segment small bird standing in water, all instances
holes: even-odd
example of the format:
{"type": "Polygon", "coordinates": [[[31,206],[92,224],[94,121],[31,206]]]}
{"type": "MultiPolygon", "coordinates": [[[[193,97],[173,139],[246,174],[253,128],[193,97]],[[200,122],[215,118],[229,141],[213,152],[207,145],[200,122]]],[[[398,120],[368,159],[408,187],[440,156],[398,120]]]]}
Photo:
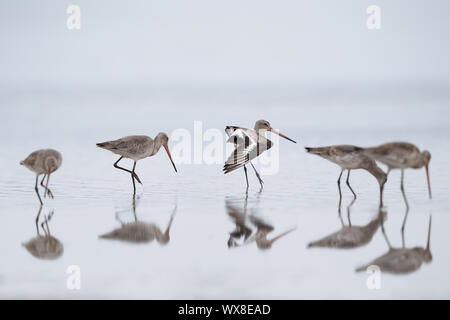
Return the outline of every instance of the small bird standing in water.
{"type": "Polygon", "coordinates": [[[404,185],[404,170],[408,168],[417,169],[425,168],[427,177],[429,196],[432,200],[432,195],[429,170],[429,164],[431,160],[431,153],[428,151],[421,152],[415,145],[404,142],[394,142],[381,145],[381,146],[365,149],[364,153],[377,161],[379,161],[388,166],[388,175],[392,169],[401,169],[401,190],[406,205],[409,209],[409,206],[405,192],[404,185]]]}
{"type": "Polygon", "coordinates": [[[306,152],[317,155],[340,166],[342,170],[338,180],[338,186],[340,198],[339,207],[341,206],[342,202],[341,179],[345,170],[348,170],[347,185],[354,196],[354,199],[357,199],[357,196],[350,184],[350,174],[351,170],[364,169],[373,175],[378,181],[380,188],[380,208],[383,207],[383,192],[384,186],[387,180],[387,174],[380,168],[378,166],[375,161],[363,153],[364,149],[350,145],[338,145],[333,146],[314,148],[306,147],[306,152]]]}
{"type": "Polygon", "coordinates": [[[227,142],[233,142],[235,145],[235,150],[228,158],[223,168],[224,174],[231,172],[239,168],[244,167],[245,177],[246,175],[247,191],[249,186],[246,164],[250,163],[251,164],[260,183],[261,191],[263,187],[263,181],[251,161],[272,147],[273,143],[265,137],[265,133],[269,131],[278,135],[294,143],[297,142],[289,138],[272,128],[269,122],[265,120],[260,120],[256,122],[253,130],[236,126],[227,126],[225,130],[229,138],[227,142]]]}
{"type": "Polygon", "coordinates": [[[164,147],[174,168],[175,172],[177,171],[168,147],[168,141],[169,139],[166,133],[161,132],[153,139],[147,136],[128,136],[117,140],[100,143],[96,143],[98,147],[108,150],[121,156],[114,164],[114,167],[127,172],[131,174],[134,192],[136,195],[136,190],[135,179],[138,183],[143,184],[135,172],[135,170],[137,161],[157,154],[161,146],[164,147]],[[128,158],[134,161],[133,169],[129,170],[117,165],[124,158],[128,158]]]}
{"type": "Polygon", "coordinates": [[[51,149],[42,149],[36,151],[32,153],[24,160],[19,163],[23,165],[35,173],[36,173],[35,190],[41,205],[43,205],[43,203],[39,193],[38,186],[38,179],[40,175],[44,175],[42,180],[40,184],[45,190],[44,195],[44,199],[48,195],[49,197],[54,198],[53,194],[48,187],[50,176],[55,171],[61,166],[62,162],[62,155],[58,151],[51,149]],[[47,180],[45,186],[43,183],[47,176],[47,180]]]}

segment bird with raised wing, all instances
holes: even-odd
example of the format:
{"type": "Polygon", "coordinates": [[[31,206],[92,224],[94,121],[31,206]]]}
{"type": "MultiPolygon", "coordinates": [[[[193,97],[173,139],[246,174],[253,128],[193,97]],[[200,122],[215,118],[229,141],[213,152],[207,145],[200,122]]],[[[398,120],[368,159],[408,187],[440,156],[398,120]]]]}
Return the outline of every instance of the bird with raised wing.
{"type": "Polygon", "coordinates": [[[177,172],[177,170],[168,147],[168,141],[169,139],[166,133],[160,132],[153,140],[151,137],[139,135],[124,137],[120,139],[101,143],[96,143],[98,147],[108,150],[116,154],[120,155],[120,157],[114,164],[115,168],[122,170],[131,174],[133,186],[134,194],[136,193],[135,179],[138,183],[143,184],[135,172],[137,161],[157,154],[161,146],[164,147],[174,168],[175,172],[177,172]],[[131,170],[121,167],[117,164],[124,158],[128,158],[134,161],[133,169],[131,170]]]}
{"type": "Polygon", "coordinates": [[[38,188],[38,180],[40,175],[43,175],[43,179],[41,180],[40,184],[44,189],[44,199],[47,195],[53,199],[53,194],[48,187],[50,176],[55,171],[61,166],[62,162],[62,155],[58,151],[51,149],[42,149],[31,153],[26,159],[19,163],[32,171],[36,174],[35,187],[35,191],[38,197],[40,204],[43,205],[43,204],[38,188]],[[43,183],[46,177],[47,179],[46,184],[43,183]]]}
{"type": "Polygon", "coordinates": [[[367,171],[376,178],[380,187],[380,207],[383,207],[383,192],[384,186],[387,180],[387,174],[377,165],[375,161],[364,153],[364,149],[351,145],[337,145],[335,146],[331,146],[315,148],[306,148],[307,152],[321,157],[334,163],[341,167],[341,173],[338,179],[338,186],[340,198],[339,205],[340,206],[342,202],[341,179],[345,170],[348,170],[347,180],[346,182],[348,187],[353,194],[356,200],[357,196],[350,184],[350,174],[352,170],[363,169],[367,171]]]}
{"type": "Polygon", "coordinates": [[[260,120],[255,123],[254,130],[235,126],[227,126],[225,130],[229,138],[227,142],[234,143],[235,149],[224,164],[223,171],[226,174],[242,167],[244,168],[247,186],[247,192],[249,185],[246,165],[250,163],[253,168],[258,179],[262,190],[263,186],[263,181],[251,161],[256,158],[264,152],[270,149],[274,145],[271,141],[265,137],[265,133],[269,131],[278,135],[294,143],[297,142],[289,138],[272,128],[269,122],[265,120],[260,120]]]}
{"type": "Polygon", "coordinates": [[[388,175],[394,169],[401,169],[401,190],[406,205],[409,209],[409,206],[404,187],[404,171],[409,168],[414,169],[420,169],[425,167],[428,185],[429,198],[432,198],[431,184],[429,170],[429,164],[431,160],[431,153],[428,151],[421,152],[418,147],[410,143],[402,142],[393,142],[370,148],[366,148],[363,152],[375,160],[385,164],[388,168],[388,175]]]}

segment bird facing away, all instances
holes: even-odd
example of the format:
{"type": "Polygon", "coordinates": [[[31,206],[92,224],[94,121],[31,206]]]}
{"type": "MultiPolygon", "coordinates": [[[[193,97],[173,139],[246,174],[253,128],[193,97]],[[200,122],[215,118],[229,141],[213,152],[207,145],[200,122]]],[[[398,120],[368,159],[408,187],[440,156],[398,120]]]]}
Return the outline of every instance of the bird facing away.
{"type": "Polygon", "coordinates": [[[247,191],[249,186],[246,164],[250,163],[251,164],[260,183],[261,191],[263,187],[263,182],[259,174],[251,161],[272,147],[273,143],[265,137],[265,133],[269,131],[278,135],[296,144],[296,142],[277,131],[273,129],[268,121],[264,120],[260,120],[255,123],[254,130],[235,126],[227,126],[225,131],[229,138],[226,142],[234,143],[235,149],[225,163],[223,168],[224,174],[231,172],[239,168],[244,167],[245,177],[246,175],[247,191]]]}
{"type": "Polygon", "coordinates": [[[308,248],[319,247],[327,248],[350,249],[361,247],[367,245],[372,239],[374,235],[382,223],[383,220],[386,219],[386,213],[381,210],[375,219],[374,219],[364,226],[348,226],[342,225],[342,229],[326,237],[317,241],[311,242],[308,246],[308,248]]]}
{"type": "Polygon", "coordinates": [[[429,197],[431,200],[432,196],[429,169],[429,164],[431,160],[431,153],[428,151],[421,152],[415,145],[404,142],[392,142],[394,143],[389,143],[376,147],[366,148],[364,152],[373,159],[382,163],[388,167],[388,175],[392,169],[401,169],[401,190],[406,205],[409,209],[409,206],[405,192],[404,183],[404,170],[409,168],[418,169],[425,167],[428,185],[429,197]]]}
{"type": "Polygon", "coordinates": [[[353,194],[356,201],[357,196],[350,184],[350,174],[352,170],[363,169],[367,171],[377,179],[380,187],[380,208],[383,207],[383,192],[384,186],[387,180],[387,174],[378,166],[374,160],[365,154],[363,149],[359,147],[350,145],[338,145],[333,146],[314,148],[306,148],[307,152],[321,157],[334,163],[341,167],[341,173],[338,179],[338,186],[340,198],[339,205],[340,208],[342,202],[341,179],[345,170],[348,170],[347,180],[346,182],[348,187],[353,194]]]}
{"type": "Polygon", "coordinates": [[[37,195],[41,206],[43,203],[39,193],[38,186],[38,179],[40,175],[44,175],[42,179],[40,184],[44,189],[44,199],[47,195],[51,198],[53,198],[53,194],[48,187],[50,176],[55,171],[61,166],[62,162],[62,155],[58,151],[51,149],[42,149],[31,153],[26,159],[19,163],[32,171],[36,174],[35,189],[37,195]],[[47,180],[45,186],[43,183],[47,176],[47,180]]]}
{"type": "Polygon", "coordinates": [[[404,246],[401,248],[393,248],[386,236],[384,228],[382,228],[386,241],[389,247],[389,251],[387,253],[368,264],[360,267],[356,269],[356,272],[365,272],[369,266],[378,266],[382,272],[393,274],[408,274],[416,271],[421,267],[423,263],[430,263],[432,260],[432,256],[430,247],[431,227],[431,215],[430,217],[428,231],[428,236],[426,248],[421,247],[407,248],[404,246]]]}
{"type": "Polygon", "coordinates": [[[45,235],[41,235],[39,231],[39,218],[41,213],[42,207],[41,205],[35,221],[36,225],[37,235],[36,237],[23,244],[27,251],[33,256],[39,259],[48,260],[53,260],[57,259],[63,255],[64,248],[61,242],[57,239],[51,235],[48,223],[51,219],[53,215],[53,212],[50,213],[41,224],[41,227],[45,235]]]}
{"type": "Polygon", "coordinates": [[[96,143],[98,147],[108,150],[121,156],[114,164],[114,167],[127,172],[131,174],[133,186],[134,194],[136,194],[136,190],[135,179],[138,183],[143,184],[135,172],[137,161],[157,154],[161,146],[164,147],[176,173],[177,171],[168,147],[168,141],[169,139],[166,133],[161,132],[153,139],[147,136],[128,136],[117,140],[100,143],[96,143]],[[133,169],[129,170],[117,165],[124,158],[128,158],[134,161],[133,169]]]}

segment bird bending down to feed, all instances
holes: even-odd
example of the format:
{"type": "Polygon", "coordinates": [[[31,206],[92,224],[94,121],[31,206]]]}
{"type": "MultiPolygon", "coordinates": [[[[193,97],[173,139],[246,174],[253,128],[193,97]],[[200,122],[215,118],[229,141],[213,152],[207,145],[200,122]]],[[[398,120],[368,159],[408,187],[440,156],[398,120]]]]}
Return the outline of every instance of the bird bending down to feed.
{"type": "Polygon", "coordinates": [[[121,156],[114,164],[114,167],[127,172],[131,174],[134,192],[134,195],[136,192],[135,179],[138,183],[143,184],[135,172],[137,161],[157,154],[161,146],[164,147],[175,170],[175,172],[178,172],[174,163],[168,147],[168,141],[169,139],[166,133],[161,132],[153,139],[147,136],[128,136],[117,140],[100,143],[96,143],[98,147],[108,150],[121,156]],[[129,170],[117,165],[124,158],[128,158],[134,161],[133,169],[129,170]]]}
{"type": "Polygon", "coordinates": [[[235,149],[224,164],[223,171],[226,174],[244,166],[245,177],[246,175],[247,191],[249,186],[246,164],[250,163],[253,168],[262,188],[263,188],[263,181],[251,161],[272,147],[273,143],[265,137],[265,133],[268,131],[272,132],[296,144],[296,142],[277,131],[273,129],[268,121],[264,120],[260,120],[255,123],[254,130],[235,126],[227,126],[225,130],[229,138],[227,142],[231,142],[235,144],[235,149]]]}
{"type": "Polygon", "coordinates": [[[378,166],[375,161],[364,153],[364,149],[350,145],[338,145],[333,146],[314,148],[306,147],[306,152],[317,155],[340,166],[342,170],[338,180],[338,186],[340,198],[339,207],[341,206],[342,202],[341,179],[345,170],[348,170],[347,181],[346,180],[347,185],[357,200],[357,196],[350,184],[350,174],[352,170],[363,169],[372,174],[378,181],[380,188],[380,208],[383,207],[383,192],[384,186],[387,180],[387,174],[380,168],[378,166]]]}
{"type": "Polygon", "coordinates": [[[429,170],[429,164],[431,160],[431,153],[428,151],[421,152],[415,145],[403,142],[392,142],[394,143],[389,143],[376,147],[364,149],[366,154],[375,160],[385,164],[388,168],[388,175],[392,169],[401,169],[401,190],[406,205],[409,209],[409,205],[406,196],[404,186],[404,170],[409,168],[418,169],[425,167],[427,177],[429,196],[432,200],[432,195],[429,170]]]}
{"type": "Polygon", "coordinates": [[[25,166],[36,174],[35,189],[37,195],[41,205],[43,204],[42,200],[39,193],[38,186],[38,179],[40,175],[44,175],[40,183],[44,190],[44,199],[47,195],[53,199],[53,194],[48,187],[50,176],[55,171],[61,166],[62,162],[62,155],[58,151],[51,149],[42,149],[36,151],[32,153],[24,160],[19,163],[25,166]],[[47,176],[46,184],[43,183],[47,176]]]}

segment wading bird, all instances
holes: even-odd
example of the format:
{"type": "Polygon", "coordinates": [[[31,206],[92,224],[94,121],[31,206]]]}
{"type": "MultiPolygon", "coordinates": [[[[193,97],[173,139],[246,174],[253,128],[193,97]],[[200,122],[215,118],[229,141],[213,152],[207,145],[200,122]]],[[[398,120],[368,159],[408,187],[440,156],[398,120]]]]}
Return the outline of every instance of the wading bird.
{"type": "Polygon", "coordinates": [[[317,155],[336,164],[341,167],[341,173],[337,182],[340,196],[339,207],[341,206],[342,202],[341,179],[345,170],[348,170],[347,181],[346,180],[347,185],[354,196],[354,199],[357,199],[357,196],[350,184],[350,174],[352,170],[363,169],[372,174],[378,181],[380,188],[380,207],[383,207],[383,192],[384,186],[387,180],[387,174],[380,168],[379,168],[375,161],[364,153],[364,149],[350,145],[338,145],[333,146],[314,148],[306,147],[306,152],[317,155]]]}
{"type": "Polygon", "coordinates": [[[244,167],[245,177],[246,175],[247,191],[249,186],[246,164],[250,163],[251,164],[260,183],[262,191],[263,185],[263,181],[251,161],[272,147],[273,143],[265,137],[265,133],[268,131],[272,132],[296,144],[296,142],[277,131],[273,129],[268,121],[264,120],[260,120],[255,123],[254,130],[235,126],[227,126],[225,130],[229,138],[227,142],[231,142],[235,144],[235,150],[228,158],[223,168],[224,174],[231,172],[239,168],[244,167]]]}
{"type": "Polygon", "coordinates": [[[131,174],[133,186],[134,194],[136,194],[136,190],[135,179],[138,183],[143,184],[135,172],[135,170],[137,161],[157,154],[161,146],[164,147],[175,170],[175,172],[178,172],[174,163],[168,147],[168,138],[167,134],[161,132],[153,139],[147,136],[128,136],[117,140],[100,143],[96,143],[98,147],[108,150],[121,156],[114,164],[114,167],[127,172],[131,174]],[[117,165],[124,158],[128,158],[134,161],[133,169],[129,170],[117,165]]]}
{"type": "Polygon", "coordinates": [[[40,184],[44,189],[44,199],[47,195],[53,199],[53,194],[48,187],[50,176],[55,171],[61,166],[62,160],[62,155],[58,151],[51,149],[41,149],[43,150],[38,150],[32,153],[24,160],[19,163],[23,165],[35,173],[36,173],[35,190],[41,205],[43,204],[42,200],[39,193],[38,186],[38,179],[40,175],[44,175],[42,180],[40,184]],[[47,180],[45,185],[42,183],[47,176],[47,180]]]}
{"type": "MultiPolygon", "coordinates": [[[[356,272],[364,272],[371,266],[377,266],[382,272],[394,274],[408,274],[416,271],[421,267],[423,263],[430,263],[432,260],[432,256],[430,247],[431,227],[432,219],[430,215],[428,230],[428,235],[426,248],[421,247],[405,248],[404,243],[402,248],[393,248],[390,243],[386,235],[383,224],[382,227],[382,231],[390,251],[368,264],[360,267],[356,269],[356,272]]],[[[404,238],[404,230],[402,230],[402,238],[404,238]]]]}
{"type": "Polygon", "coordinates": [[[432,196],[429,169],[429,165],[431,158],[431,153],[428,151],[421,152],[415,145],[403,142],[392,142],[394,143],[389,143],[376,147],[370,148],[366,148],[364,152],[373,159],[382,163],[388,167],[388,175],[392,169],[401,169],[401,190],[407,209],[409,206],[404,187],[404,170],[409,168],[418,169],[425,167],[428,185],[429,197],[431,200],[432,196]]]}

